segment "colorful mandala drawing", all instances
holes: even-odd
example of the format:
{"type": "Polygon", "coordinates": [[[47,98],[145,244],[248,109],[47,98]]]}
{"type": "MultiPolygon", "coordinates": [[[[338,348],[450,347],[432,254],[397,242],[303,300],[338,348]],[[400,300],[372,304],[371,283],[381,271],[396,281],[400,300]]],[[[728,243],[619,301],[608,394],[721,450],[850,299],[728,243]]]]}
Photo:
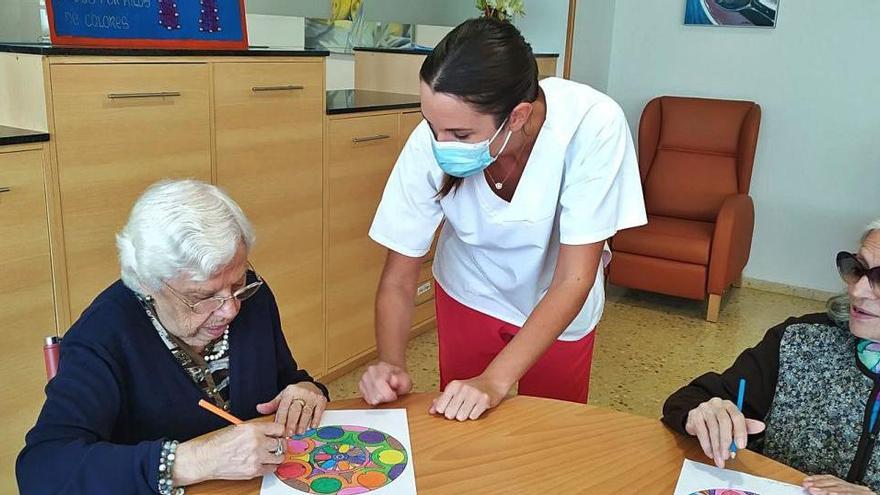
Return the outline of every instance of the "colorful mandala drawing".
{"type": "Polygon", "coordinates": [[[392,482],[402,474],[408,463],[408,454],[401,442],[387,434],[364,427],[343,425],[339,426],[326,426],[306,431],[303,435],[294,436],[288,439],[286,459],[274,473],[284,484],[303,492],[330,495],[359,495],[381,488],[392,482]]]}
{"type": "Polygon", "coordinates": [[[755,493],[741,490],[733,489],[729,489],[724,488],[720,489],[711,489],[703,490],[696,492],[690,495],[760,495],[755,493]]]}

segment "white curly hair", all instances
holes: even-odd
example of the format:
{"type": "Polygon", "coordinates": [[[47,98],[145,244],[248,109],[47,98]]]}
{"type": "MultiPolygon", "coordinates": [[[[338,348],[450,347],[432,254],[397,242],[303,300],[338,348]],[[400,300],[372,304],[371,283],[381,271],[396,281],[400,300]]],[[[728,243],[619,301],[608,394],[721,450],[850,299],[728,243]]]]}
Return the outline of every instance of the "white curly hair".
{"type": "Polygon", "coordinates": [[[132,290],[140,293],[158,290],[164,282],[181,275],[196,281],[208,280],[233,259],[240,245],[249,253],[255,242],[253,227],[241,209],[227,194],[217,187],[198,180],[163,180],[150,186],[134,204],[126,225],[116,236],[116,242],[123,283],[132,290]]]}

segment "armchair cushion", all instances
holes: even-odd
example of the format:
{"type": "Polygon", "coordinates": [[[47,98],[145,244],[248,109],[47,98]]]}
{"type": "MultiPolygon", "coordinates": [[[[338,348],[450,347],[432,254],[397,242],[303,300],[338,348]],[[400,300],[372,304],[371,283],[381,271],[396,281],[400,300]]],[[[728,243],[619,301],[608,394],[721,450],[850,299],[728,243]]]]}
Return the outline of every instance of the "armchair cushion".
{"type": "Polygon", "coordinates": [[[715,223],[688,220],[659,216],[649,215],[647,225],[618,232],[613,239],[613,251],[618,252],[623,252],[668,260],[704,265],[709,265],[710,251],[715,223]]]}

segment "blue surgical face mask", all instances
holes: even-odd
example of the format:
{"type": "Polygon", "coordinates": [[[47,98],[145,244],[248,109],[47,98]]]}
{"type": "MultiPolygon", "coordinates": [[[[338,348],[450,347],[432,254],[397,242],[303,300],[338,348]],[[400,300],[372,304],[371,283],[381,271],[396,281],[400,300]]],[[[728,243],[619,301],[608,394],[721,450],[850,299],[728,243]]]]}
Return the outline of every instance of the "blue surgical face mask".
{"type": "Polygon", "coordinates": [[[491,156],[490,149],[490,144],[494,141],[506,124],[506,119],[490,139],[477,143],[466,143],[454,141],[440,142],[432,135],[432,146],[434,155],[441,169],[447,174],[454,177],[463,178],[471,176],[481,172],[494,162],[502,154],[512,135],[512,131],[508,131],[507,136],[495,157],[491,156]]]}

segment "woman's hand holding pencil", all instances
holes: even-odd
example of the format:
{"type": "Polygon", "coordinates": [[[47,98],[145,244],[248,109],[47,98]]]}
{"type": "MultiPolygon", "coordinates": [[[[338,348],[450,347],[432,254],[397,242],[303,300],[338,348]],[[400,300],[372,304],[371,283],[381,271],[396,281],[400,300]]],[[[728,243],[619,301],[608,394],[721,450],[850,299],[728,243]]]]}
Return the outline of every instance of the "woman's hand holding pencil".
{"type": "Polygon", "coordinates": [[[689,412],[685,427],[686,431],[691,435],[697,437],[704,452],[719,467],[723,468],[726,461],[736,456],[732,446],[741,449],[746,448],[748,435],[760,433],[765,429],[765,424],[760,421],[746,418],[736,404],[730,401],[715,397],[701,404],[689,412]]]}
{"type": "Polygon", "coordinates": [[[176,454],[177,458],[173,466],[173,476],[174,486],[186,486],[211,479],[245,480],[273,472],[285,457],[285,425],[273,422],[254,422],[246,423],[227,412],[202,399],[200,406],[234,425],[207,434],[179,444],[176,454]]]}

